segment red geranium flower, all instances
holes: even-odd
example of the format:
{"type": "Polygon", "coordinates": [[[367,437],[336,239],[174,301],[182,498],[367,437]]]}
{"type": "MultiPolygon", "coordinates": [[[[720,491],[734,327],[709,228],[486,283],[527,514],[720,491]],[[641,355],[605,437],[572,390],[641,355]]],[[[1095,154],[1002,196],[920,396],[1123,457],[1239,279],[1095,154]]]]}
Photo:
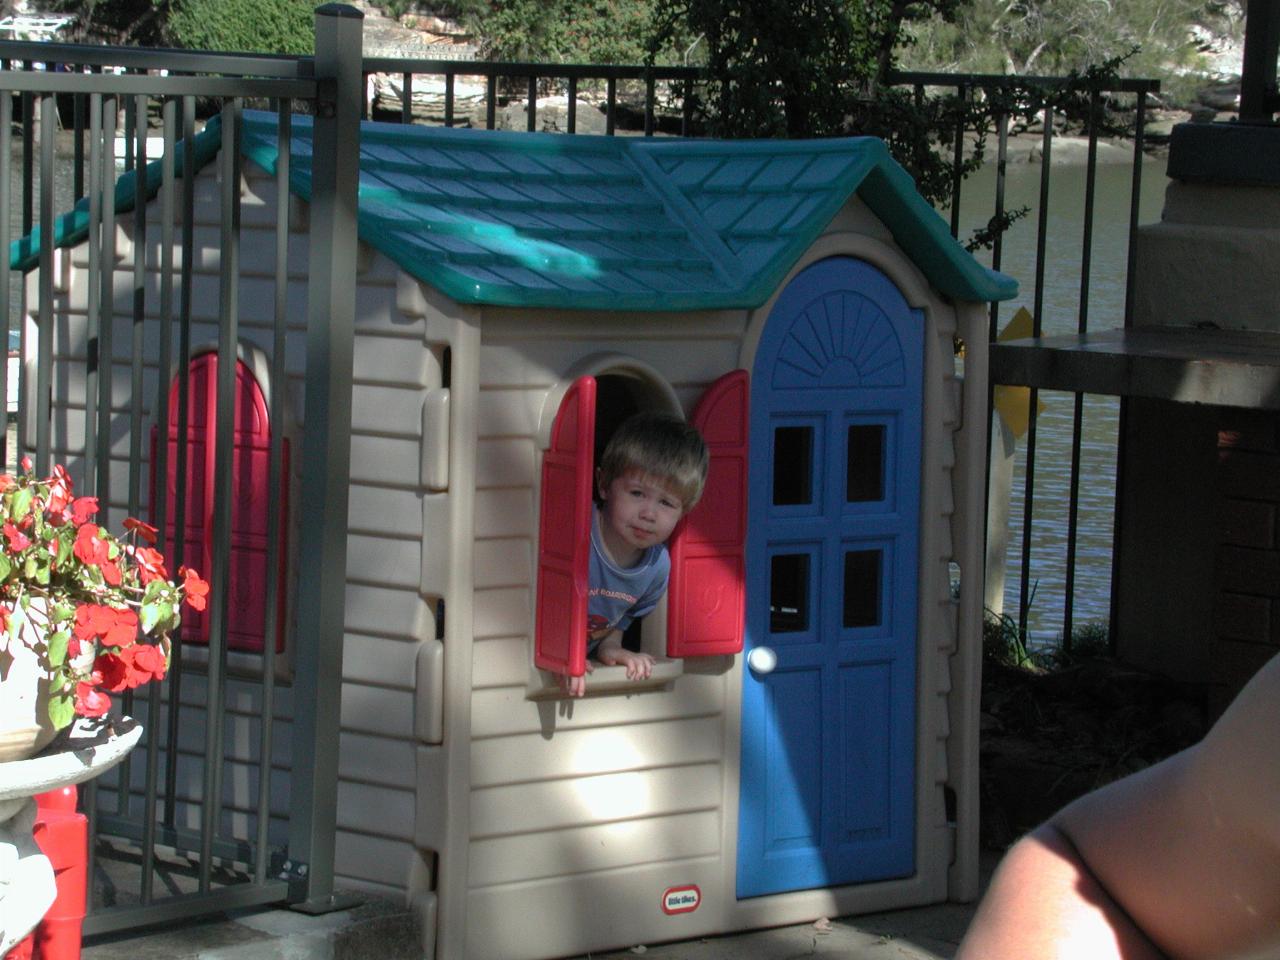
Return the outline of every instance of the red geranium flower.
{"type": "Polygon", "coordinates": [[[134,644],[124,652],[131,654],[129,659],[130,667],[131,686],[135,687],[156,680],[164,679],[166,664],[164,655],[159,648],[152,644],[134,644]]]}
{"type": "Polygon", "coordinates": [[[121,647],[130,645],[137,639],[138,619],[134,611],[126,608],[120,609],[98,604],[81,604],[76,610],[73,635],[83,641],[90,641],[100,637],[104,646],[121,647]]]}
{"type": "Polygon", "coordinates": [[[49,496],[46,505],[47,512],[53,516],[60,517],[72,500],[73,487],[71,479],[65,468],[60,464],[54,464],[53,473],[51,480],[49,496]]]}
{"type": "Polygon", "coordinates": [[[110,696],[96,689],[93,682],[79,681],[76,685],[74,709],[77,714],[90,718],[102,717],[110,710],[111,702],[110,696]]]}
{"type": "Polygon", "coordinates": [[[115,653],[103,653],[94,660],[94,671],[101,675],[100,685],[110,692],[120,692],[130,687],[128,666],[125,659],[115,653]]]}
{"type": "Polygon", "coordinates": [[[12,522],[6,522],[3,527],[3,532],[8,541],[9,550],[14,553],[20,552],[30,546],[31,540],[23,533],[12,522]]]}
{"type": "Polygon", "coordinates": [[[141,547],[133,551],[133,557],[137,564],[140,578],[144,585],[155,579],[168,579],[168,574],[164,564],[164,556],[157,550],[150,547],[141,547]]]}
{"type": "Polygon", "coordinates": [[[157,542],[157,536],[158,532],[157,528],[138,519],[130,517],[125,519],[124,526],[127,531],[136,532],[140,538],[147,542],[148,544],[153,545],[157,542]]]}
{"type": "Polygon", "coordinates": [[[99,508],[98,498],[90,496],[76,498],[72,503],[70,510],[70,520],[77,527],[82,526],[99,508]]]}
{"type": "Polygon", "coordinates": [[[184,566],[179,568],[179,573],[184,579],[183,586],[185,602],[196,611],[202,611],[206,609],[207,603],[207,598],[210,588],[209,584],[205,581],[194,571],[184,566]]]}
{"type": "Polygon", "coordinates": [[[96,524],[86,522],[79,527],[74,547],[74,555],[85,564],[93,566],[98,566],[110,560],[110,549],[109,544],[98,536],[100,529],[96,524]]]}

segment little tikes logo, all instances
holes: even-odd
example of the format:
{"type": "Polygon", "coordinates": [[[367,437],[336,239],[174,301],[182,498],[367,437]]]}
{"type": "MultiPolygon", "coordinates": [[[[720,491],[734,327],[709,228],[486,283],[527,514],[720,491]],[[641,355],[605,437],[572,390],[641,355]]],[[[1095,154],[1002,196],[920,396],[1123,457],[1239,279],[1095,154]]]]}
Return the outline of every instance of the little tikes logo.
{"type": "Polygon", "coordinates": [[[701,902],[701,891],[697,885],[685,885],[669,888],[664,891],[662,898],[662,909],[665,914],[670,915],[688,913],[697,909],[701,902]]]}

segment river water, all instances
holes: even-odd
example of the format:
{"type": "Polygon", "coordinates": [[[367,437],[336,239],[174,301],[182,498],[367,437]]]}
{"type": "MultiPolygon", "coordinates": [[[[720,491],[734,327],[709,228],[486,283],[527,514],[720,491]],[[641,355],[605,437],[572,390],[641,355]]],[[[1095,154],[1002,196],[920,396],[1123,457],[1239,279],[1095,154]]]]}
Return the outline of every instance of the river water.
{"type": "MultiPolygon", "coordinates": [[[[1028,595],[1031,599],[1028,627],[1032,644],[1040,646],[1059,642],[1064,615],[1071,447],[1074,395],[1043,390],[1037,428],[1028,595]]],[[[1086,396],[1083,411],[1075,596],[1072,614],[1075,625],[1109,618],[1118,403],[1114,397],[1086,396]]],[[[1045,335],[1075,333],[1079,321],[1086,171],[1083,164],[1053,165],[1047,224],[1042,324],[1045,335]]],[[[1089,331],[1123,326],[1129,218],[1133,171],[1132,164],[1099,164],[1097,171],[1087,312],[1089,331]]],[[[1033,311],[1041,165],[1009,162],[1006,178],[1006,209],[1028,206],[1032,211],[1005,234],[1001,270],[1020,281],[1019,297],[1000,306],[999,325],[1002,329],[1021,305],[1033,311]]],[[[1004,609],[1016,617],[1021,593],[1020,573],[1027,444],[1025,436],[1017,444],[1011,502],[1004,609]]],[[[961,205],[961,238],[986,223],[994,207],[995,169],[992,163],[964,183],[961,205]]],[[[1164,160],[1148,159],[1142,167],[1139,224],[1159,221],[1167,181],[1164,160]]],[[[990,265],[990,252],[977,255],[990,265]]]]}

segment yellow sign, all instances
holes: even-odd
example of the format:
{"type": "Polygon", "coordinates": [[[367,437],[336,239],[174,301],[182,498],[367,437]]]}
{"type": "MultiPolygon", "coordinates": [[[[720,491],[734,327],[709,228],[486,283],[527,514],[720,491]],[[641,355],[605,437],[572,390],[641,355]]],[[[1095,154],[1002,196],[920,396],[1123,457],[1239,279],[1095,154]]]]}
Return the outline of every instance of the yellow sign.
{"type": "MultiPolygon", "coordinates": [[[[996,385],[993,391],[993,406],[1015,438],[1020,438],[1028,431],[1030,418],[1030,388],[1024,386],[996,385]]],[[[1032,315],[1025,307],[1021,307],[997,336],[997,341],[1003,341],[1033,337],[1034,324],[1032,315]]],[[[1037,398],[1037,416],[1044,411],[1044,403],[1037,398]]]]}

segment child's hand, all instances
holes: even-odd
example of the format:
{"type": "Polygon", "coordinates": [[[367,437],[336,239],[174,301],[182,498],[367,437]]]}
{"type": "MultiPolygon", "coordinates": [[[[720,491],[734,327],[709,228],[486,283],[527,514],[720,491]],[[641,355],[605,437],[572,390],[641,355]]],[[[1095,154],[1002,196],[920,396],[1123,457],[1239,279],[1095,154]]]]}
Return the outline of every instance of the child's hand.
{"type": "Polygon", "coordinates": [[[585,664],[586,672],[581,676],[558,675],[559,684],[563,692],[572,697],[581,697],[585,694],[586,686],[586,675],[592,672],[594,668],[590,661],[585,664]]]}
{"type": "Polygon", "coordinates": [[[621,647],[608,649],[602,647],[598,654],[602,663],[609,665],[625,665],[627,679],[635,681],[650,678],[655,661],[653,657],[645,653],[631,651],[621,647]]]}

